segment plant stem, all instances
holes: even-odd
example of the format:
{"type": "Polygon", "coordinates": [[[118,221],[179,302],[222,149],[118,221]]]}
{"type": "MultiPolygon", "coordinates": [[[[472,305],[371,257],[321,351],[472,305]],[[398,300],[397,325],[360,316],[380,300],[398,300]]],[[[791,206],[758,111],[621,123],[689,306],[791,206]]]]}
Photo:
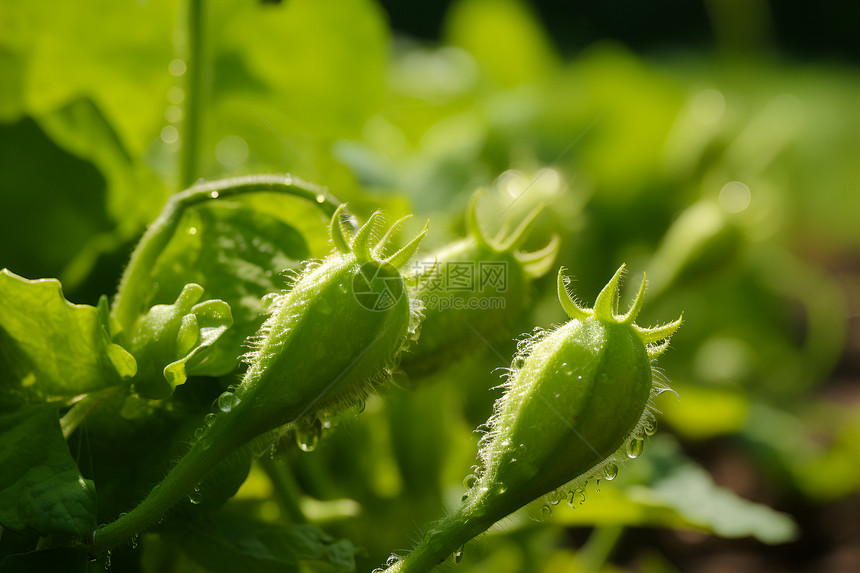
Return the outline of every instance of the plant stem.
{"type": "Polygon", "coordinates": [[[294,478],[285,464],[266,458],[260,458],[258,461],[266,472],[273,486],[276,499],[281,507],[287,514],[290,520],[295,523],[306,523],[309,521],[302,511],[298,503],[299,490],[294,478]]]}
{"type": "Polygon", "coordinates": [[[150,225],[132,254],[129,264],[124,271],[112,309],[112,316],[119,324],[122,330],[130,331],[137,317],[145,311],[148,300],[147,296],[152,289],[151,271],[157,259],[174,234],[186,209],[204,202],[239,195],[258,192],[271,192],[295,196],[313,202],[331,217],[337,204],[319,187],[288,175],[284,176],[266,175],[240,177],[199,184],[170,197],[156,220],[150,225]]]}
{"type": "Polygon", "coordinates": [[[625,527],[618,525],[600,527],[595,529],[584,546],[580,551],[580,557],[583,573],[596,573],[602,569],[623,533],[625,527]]]}
{"type": "Polygon", "coordinates": [[[184,116],[182,127],[179,173],[179,182],[180,188],[188,188],[198,175],[198,145],[200,134],[200,120],[201,112],[203,64],[202,59],[204,4],[203,0],[187,0],[186,27],[187,35],[186,39],[187,49],[185,56],[186,71],[184,116]]]}
{"type": "Polygon", "coordinates": [[[471,518],[464,514],[462,508],[458,512],[448,517],[430,529],[416,548],[406,557],[385,570],[385,573],[426,573],[456,552],[467,542],[493,525],[494,521],[490,518],[471,518]]]}
{"type": "Polygon", "coordinates": [[[121,385],[117,385],[105,389],[89,393],[83,398],[74,404],[60,419],[60,424],[64,439],[68,440],[69,437],[85,418],[103,402],[125,388],[121,385]]]}
{"type": "Polygon", "coordinates": [[[141,503],[128,513],[94,532],[90,551],[91,555],[98,555],[132,538],[148,527],[159,521],[165,513],[179,501],[201,481],[210,470],[250,439],[248,434],[234,431],[242,422],[235,419],[225,419],[219,416],[207,432],[182,458],[177,465],[173,467],[161,483],[155,486],[141,503]]]}

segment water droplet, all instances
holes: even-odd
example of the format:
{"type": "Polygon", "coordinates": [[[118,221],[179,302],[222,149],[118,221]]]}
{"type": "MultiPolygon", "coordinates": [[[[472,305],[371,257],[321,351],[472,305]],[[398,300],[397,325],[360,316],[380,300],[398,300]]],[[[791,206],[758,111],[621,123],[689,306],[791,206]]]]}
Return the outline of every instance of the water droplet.
{"type": "Polygon", "coordinates": [[[568,492],[568,500],[567,502],[570,507],[575,509],[575,504],[576,496],[575,491],[571,490],[569,491],[568,492]]]}
{"type": "Polygon", "coordinates": [[[204,418],[204,424],[208,427],[212,425],[214,423],[216,416],[214,413],[208,413],[204,418]]]}
{"type": "Polygon", "coordinates": [[[291,185],[292,183],[292,176],[290,173],[286,173],[284,179],[284,184],[287,185],[291,185]]]}
{"type": "Polygon", "coordinates": [[[264,311],[268,311],[279,295],[276,293],[269,293],[263,296],[261,300],[264,311]]]}
{"type": "Polygon", "coordinates": [[[547,504],[546,504],[541,507],[541,521],[545,521],[550,519],[552,516],[552,508],[547,504]]]}
{"type": "Polygon", "coordinates": [[[217,199],[219,196],[219,192],[217,191],[212,191],[210,194],[210,198],[215,199],[217,199]]]}
{"type": "Polygon", "coordinates": [[[502,494],[506,493],[507,489],[507,485],[505,484],[500,484],[497,488],[497,492],[498,494],[502,494]]]}
{"type": "Polygon", "coordinates": [[[188,498],[191,503],[195,505],[202,503],[202,498],[201,493],[199,487],[195,486],[195,488],[188,494],[188,498]]]}
{"type": "Polygon", "coordinates": [[[400,561],[400,557],[396,555],[392,554],[386,560],[385,565],[386,567],[390,567],[394,565],[400,561]]]}
{"type": "Polygon", "coordinates": [[[469,493],[464,493],[461,497],[461,502],[465,502],[468,498],[469,497],[469,493]]]}
{"type": "Polygon", "coordinates": [[[321,194],[317,194],[315,200],[316,198],[317,203],[324,203],[326,199],[324,194],[320,193],[321,194]]]}
{"type": "Polygon", "coordinates": [[[230,412],[241,401],[231,392],[227,391],[220,395],[217,401],[218,407],[222,412],[230,412]]]}
{"type": "Polygon", "coordinates": [[[318,418],[309,426],[301,427],[297,427],[295,434],[298,447],[305,452],[311,452],[315,450],[319,442],[322,431],[322,423],[318,418]]]}
{"type": "Polygon", "coordinates": [[[552,506],[556,506],[560,503],[560,499],[557,498],[549,500],[549,504],[552,506]]]}
{"type": "Polygon", "coordinates": [[[454,556],[455,563],[459,564],[461,562],[463,555],[465,547],[465,545],[462,545],[456,552],[454,556]]]}
{"type": "Polygon", "coordinates": [[[463,483],[463,484],[466,489],[469,490],[473,487],[477,480],[477,476],[473,474],[471,474],[465,477],[463,483]]]}
{"type": "Polygon", "coordinates": [[[657,423],[656,419],[648,419],[644,427],[644,433],[648,436],[652,436],[656,433],[657,429],[657,423]]]}
{"type": "Polygon", "coordinates": [[[194,433],[194,437],[195,441],[198,441],[204,436],[206,432],[206,428],[201,427],[196,429],[194,433]]]}
{"type": "Polygon", "coordinates": [[[514,359],[513,364],[513,368],[516,369],[520,369],[524,366],[525,360],[522,356],[518,356],[514,359]]]}
{"type": "Polygon", "coordinates": [[[196,235],[197,231],[198,230],[194,227],[190,227],[188,230],[188,234],[192,235],[196,235]]]}
{"type": "Polygon", "coordinates": [[[612,481],[617,477],[618,471],[618,467],[615,463],[611,463],[605,467],[604,474],[604,478],[608,481],[612,481]]]}
{"type": "Polygon", "coordinates": [[[644,449],[644,440],[643,440],[635,436],[629,439],[626,444],[626,449],[628,457],[635,459],[641,455],[644,449]]]}

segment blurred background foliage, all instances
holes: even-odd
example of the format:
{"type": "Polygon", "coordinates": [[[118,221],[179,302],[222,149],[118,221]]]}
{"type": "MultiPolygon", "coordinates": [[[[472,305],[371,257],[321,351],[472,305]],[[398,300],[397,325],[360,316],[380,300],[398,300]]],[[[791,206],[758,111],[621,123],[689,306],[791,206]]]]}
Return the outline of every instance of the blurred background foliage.
{"type": "MultiPolygon", "coordinates": [[[[362,217],[381,207],[391,219],[410,212],[431,222],[427,252],[463,234],[464,207],[475,188],[488,190],[479,215],[497,229],[503,219],[514,223],[536,204],[547,205],[526,247],[541,247],[554,232],[563,238],[558,264],[569,268],[577,295],[588,302],[622,261],[636,274],[647,270],[650,287],[642,323],[657,323],[684,312],[685,324],[660,364],[681,399],[665,393],[657,401],[661,431],[615,481],[588,488],[587,501],[522,512],[467,547],[457,570],[473,572],[560,571],[846,571],[860,569],[860,215],[860,53],[847,25],[858,18],[857,6],[828,1],[808,11],[785,2],[721,0],[594,5],[500,0],[401,3],[366,0],[227,1],[202,4],[198,14],[173,1],[52,3],[5,0],[0,18],[0,265],[28,278],[59,277],[71,302],[95,304],[100,294],[112,292],[131,247],[168,196],[196,180],[254,173],[290,173],[327,187],[362,217]]],[[[317,450],[306,454],[283,440],[263,471],[259,460],[228,509],[274,523],[305,517],[362,548],[357,567],[364,572],[409,549],[426,524],[457,502],[475,457],[476,427],[486,420],[516,342],[481,350],[428,380],[403,380],[355,412],[330,421],[317,450]]],[[[114,571],[220,571],[195,553],[193,538],[177,548],[154,533],[141,542],[142,561],[114,559],[114,571]]],[[[324,220],[295,207],[257,203],[257,215],[242,224],[264,229],[260,217],[291,224],[306,237],[300,256],[325,255],[324,220]]],[[[519,332],[561,321],[551,276],[535,284],[532,309],[519,332]]]]}

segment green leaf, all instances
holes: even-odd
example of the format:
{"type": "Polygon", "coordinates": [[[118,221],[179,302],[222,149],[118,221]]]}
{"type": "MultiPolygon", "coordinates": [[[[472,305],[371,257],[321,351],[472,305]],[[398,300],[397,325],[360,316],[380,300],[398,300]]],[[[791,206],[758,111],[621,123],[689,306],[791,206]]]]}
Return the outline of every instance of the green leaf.
{"type": "Polygon", "coordinates": [[[507,88],[542,79],[559,65],[558,57],[538,19],[526,3],[515,0],[462,0],[454,4],[446,24],[446,32],[449,42],[468,50],[499,86],[507,88]]]}
{"type": "Polygon", "coordinates": [[[195,362],[194,374],[215,376],[227,374],[237,367],[240,355],[245,354],[244,341],[258,330],[264,317],[263,298],[266,294],[279,291],[284,287],[283,271],[297,268],[310,255],[305,236],[325,228],[317,209],[303,201],[296,200],[280,202],[267,195],[267,202],[213,202],[187,211],[176,233],[158,260],[152,273],[153,284],[157,284],[151,296],[152,304],[170,300],[188,283],[196,283],[204,288],[208,297],[225,301],[232,311],[233,325],[205,358],[195,362]],[[306,222],[317,223],[303,234],[275,215],[279,210],[297,217],[302,213],[307,215],[306,222]]]}
{"type": "Polygon", "coordinates": [[[88,536],[94,531],[96,520],[96,494],[93,482],[82,477],[69,451],[60,429],[58,407],[54,405],[38,405],[25,408],[15,413],[0,415],[0,467],[4,468],[0,476],[0,525],[17,532],[33,531],[42,536],[56,534],[73,534],[79,536],[88,536]]]}
{"type": "Polygon", "coordinates": [[[214,573],[233,573],[237,571],[254,571],[258,573],[282,573],[300,570],[300,562],[311,561],[322,561],[330,563],[337,572],[349,572],[355,570],[354,556],[360,551],[347,540],[337,540],[310,525],[272,525],[233,515],[219,515],[204,522],[186,524],[183,528],[164,532],[167,537],[198,563],[214,573]]]}
{"type": "Polygon", "coordinates": [[[617,480],[610,485],[601,482],[599,493],[589,488],[586,501],[581,504],[574,504],[575,509],[564,507],[557,512],[559,522],[565,525],[616,525],[653,526],[706,531],[727,538],[752,536],[765,543],[774,544],[792,541],[798,534],[797,525],[789,515],[741,498],[729,490],[716,485],[708,473],[694,462],[683,456],[677,444],[669,438],[653,438],[646,446],[645,454],[633,464],[622,467],[617,480]]]}
{"type": "Polygon", "coordinates": [[[0,405],[12,407],[23,402],[62,400],[119,383],[123,377],[133,375],[136,367],[133,358],[121,347],[112,343],[106,313],[92,306],[71,304],[64,298],[60,282],[54,279],[27,280],[4,269],[0,271],[0,405]]]}
{"type": "Polygon", "coordinates": [[[233,323],[230,306],[222,300],[210,300],[198,303],[203,296],[205,290],[197,284],[187,284],[172,305],[155,305],[136,322],[130,343],[131,349],[140,367],[134,382],[134,391],[145,398],[162,399],[169,397],[177,386],[185,382],[189,374],[198,374],[205,370],[207,358],[204,354],[233,323]]]}
{"type": "Polygon", "coordinates": [[[26,70],[16,97],[8,99],[3,111],[7,113],[25,113],[37,118],[50,113],[83,94],[89,94],[117,131],[133,156],[140,157],[164,125],[165,95],[175,80],[168,74],[168,64],[175,57],[173,35],[179,10],[177,3],[166,0],[154,0],[141,3],[118,3],[107,0],[97,0],[83,9],[73,3],[59,3],[46,11],[43,4],[23,0],[14,0],[5,3],[0,19],[0,49],[10,54],[12,62],[20,63],[26,70]]]}
{"type": "Polygon", "coordinates": [[[0,563],[0,573],[87,573],[89,558],[87,547],[80,545],[67,547],[57,547],[45,550],[7,556],[0,563]]]}

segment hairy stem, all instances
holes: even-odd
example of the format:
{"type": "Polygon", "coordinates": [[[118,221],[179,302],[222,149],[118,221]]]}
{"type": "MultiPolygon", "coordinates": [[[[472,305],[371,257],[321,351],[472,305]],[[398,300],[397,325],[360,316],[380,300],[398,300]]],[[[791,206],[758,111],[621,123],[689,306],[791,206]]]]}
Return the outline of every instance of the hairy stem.
{"type": "Polygon", "coordinates": [[[233,416],[225,417],[219,416],[205,434],[182,458],[177,465],[172,468],[162,482],[154,487],[143,501],[132,510],[94,532],[90,550],[91,555],[98,555],[132,538],[159,521],[167,511],[194,489],[207,473],[252,437],[246,432],[235,431],[243,426],[242,421],[233,416]]]}
{"type": "Polygon", "coordinates": [[[580,551],[580,559],[582,563],[583,573],[595,573],[601,570],[611,554],[621,537],[625,527],[618,525],[600,527],[595,529],[584,546],[580,551]]]}
{"type": "Polygon", "coordinates": [[[280,507],[287,515],[290,520],[295,523],[307,523],[309,519],[304,515],[298,502],[298,498],[300,494],[299,487],[289,469],[286,465],[275,460],[265,458],[261,457],[258,461],[264,469],[273,485],[274,493],[280,507]]]}
{"type": "Polygon", "coordinates": [[[187,48],[185,56],[186,70],[184,119],[182,123],[182,129],[179,172],[179,184],[181,188],[186,188],[192,184],[198,173],[198,144],[200,136],[200,122],[202,102],[203,72],[202,58],[204,7],[204,0],[187,0],[186,26],[187,36],[187,48]]]}
{"type": "Polygon", "coordinates": [[[157,259],[174,234],[186,209],[205,202],[249,193],[268,192],[290,195],[305,199],[316,204],[330,217],[334,212],[336,205],[321,188],[290,176],[259,175],[226,179],[197,185],[170,197],[156,220],[150,225],[132,254],[130,261],[123,274],[113,306],[112,315],[124,331],[129,331],[139,315],[146,311],[147,297],[152,289],[151,271],[157,259]]]}
{"type": "Polygon", "coordinates": [[[424,573],[429,571],[463,547],[469,540],[482,533],[495,523],[495,519],[487,517],[469,516],[462,507],[458,512],[446,518],[434,526],[427,532],[422,540],[408,556],[386,569],[384,573],[424,573]]]}

